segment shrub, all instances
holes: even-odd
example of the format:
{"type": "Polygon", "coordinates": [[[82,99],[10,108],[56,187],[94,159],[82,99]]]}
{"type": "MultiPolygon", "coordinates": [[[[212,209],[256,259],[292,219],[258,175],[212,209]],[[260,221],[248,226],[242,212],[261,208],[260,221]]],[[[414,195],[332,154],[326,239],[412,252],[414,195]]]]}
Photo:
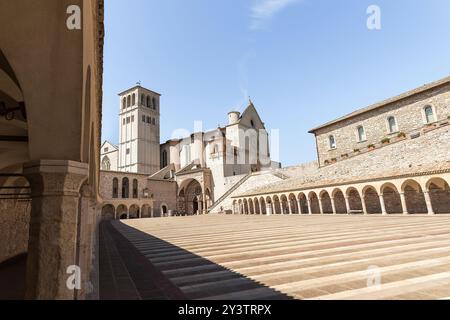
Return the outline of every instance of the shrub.
{"type": "Polygon", "coordinates": [[[401,133],[398,133],[397,137],[400,138],[406,138],[406,134],[403,132],[399,132],[401,133]]]}
{"type": "Polygon", "coordinates": [[[383,144],[387,144],[390,143],[390,139],[389,138],[385,138],[381,140],[382,145],[383,144]]]}

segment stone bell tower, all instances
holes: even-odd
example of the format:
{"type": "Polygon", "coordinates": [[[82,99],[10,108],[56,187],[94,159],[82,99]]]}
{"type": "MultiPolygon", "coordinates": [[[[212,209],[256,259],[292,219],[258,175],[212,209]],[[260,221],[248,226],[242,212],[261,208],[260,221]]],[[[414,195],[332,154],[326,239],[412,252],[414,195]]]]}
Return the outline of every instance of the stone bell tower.
{"type": "Polygon", "coordinates": [[[120,100],[120,112],[119,116],[120,120],[120,138],[118,167],[119,171],[152,175],[160,170],[160,94],[145,88],[138,85],[119,94],[120,100]]]}

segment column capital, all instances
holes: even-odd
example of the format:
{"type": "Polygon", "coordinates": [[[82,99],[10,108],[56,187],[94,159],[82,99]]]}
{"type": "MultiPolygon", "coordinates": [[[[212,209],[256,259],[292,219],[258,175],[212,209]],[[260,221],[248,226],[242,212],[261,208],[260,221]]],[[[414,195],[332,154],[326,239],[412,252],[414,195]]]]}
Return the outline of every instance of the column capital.
{"type": "Polygon", "coordinates": [[[30,182],[32,190],[32,197],[47,196],[62,196],[60,195],[78,196],[79,194],[82,183],[87,179],[89,172],[89,164],[72,161],[62,160],[39,160],[24,164],[23,169],[23,174],[30,182]]]}

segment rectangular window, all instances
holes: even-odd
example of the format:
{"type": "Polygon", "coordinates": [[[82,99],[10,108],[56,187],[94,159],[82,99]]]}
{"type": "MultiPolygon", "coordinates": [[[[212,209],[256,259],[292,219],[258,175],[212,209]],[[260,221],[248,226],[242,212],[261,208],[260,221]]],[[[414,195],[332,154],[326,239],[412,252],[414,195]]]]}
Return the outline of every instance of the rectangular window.
{"type": "Polygon", "coordinates": [[[146,122],[146,117],[144,114],[142,117],[142,122],[146,123],[144,122],[146,122]]]}
{"type": "Polygon", "coordinates": [[[126,123],[126,119],[124,117],[123,121],[123,125],[127,124],[126,123]]]}
{"type": "Polygon", "coordinates": [[[364,127],[361,126],[357,128],[357,132],[359,141],[360,142],[366,141],[366,135],[364,127]]]}
{"type": "Polygon", "coordinates": [[[130,122],[130,117],[127,117],[126,119],[126,123],[129,124],[130,122]]]}
{"type": "Polygon", "coordinates": [[[131,118],[131,122],[134,122],[134,115],[132,115],[131,118]]]}
{"type": "Polygon", "coordinates": [[[130,154],[130,150],[128,147],[126,150],[126,154],[129,155],[130,154]]]}

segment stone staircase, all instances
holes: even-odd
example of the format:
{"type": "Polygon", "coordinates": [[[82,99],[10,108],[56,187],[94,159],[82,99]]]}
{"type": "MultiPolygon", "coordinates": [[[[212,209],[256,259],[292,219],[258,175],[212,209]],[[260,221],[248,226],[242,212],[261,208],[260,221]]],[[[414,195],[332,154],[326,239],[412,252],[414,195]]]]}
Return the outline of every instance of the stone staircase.
{"type": "Polygon", "coordinates": [[[248,174],[240,180],[232,187],[219,198],[208,210],[208,213],[210,213],[216,208],[217,208],[220,203],[221,203],[228,197],[238,188],[245,182],[249,179],[252,174],[248,174]]]}

